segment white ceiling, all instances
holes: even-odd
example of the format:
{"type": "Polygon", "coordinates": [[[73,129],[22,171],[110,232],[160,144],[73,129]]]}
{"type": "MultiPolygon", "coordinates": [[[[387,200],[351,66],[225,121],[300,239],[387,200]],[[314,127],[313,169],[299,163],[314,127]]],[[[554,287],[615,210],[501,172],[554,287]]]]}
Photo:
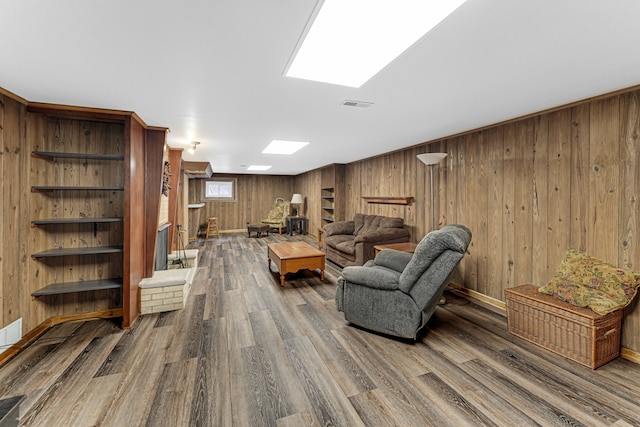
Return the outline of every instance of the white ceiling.
{"type": "Polygon", "coordinates": [[[359,89],[331,85],[283,77],[283,73],[317,0],[21,0],[0,2],[0,86],[30,101],[135,111],[149,125],[170,127],[169,146],[188,148],[192,140],[202,141],[194,156],[184,152],[184,160],[210,161],[215,173],[244,173],[248,164],[272,164],[266,174],[298,174],[333,162],[346,163],[634,85],[640,84],[640,0],[470,0],[359,89]],[[292,156],[262,155],[261,150],[273,139],[305,140],[312,143],[292,156]],[[370,109],[340,106],[344,99],[374,102],[370,109]]]}

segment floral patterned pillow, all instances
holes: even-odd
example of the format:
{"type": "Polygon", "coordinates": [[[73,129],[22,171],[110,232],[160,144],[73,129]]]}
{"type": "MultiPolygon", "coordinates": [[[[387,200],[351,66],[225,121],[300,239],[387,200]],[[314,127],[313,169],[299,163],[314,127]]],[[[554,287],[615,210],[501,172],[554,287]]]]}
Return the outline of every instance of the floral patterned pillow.
{"type": "Polygon", "coordinates": [[[629,270],[622,269],[573,249],[569,248],[554,277],[548,284],[539,288],[540,292],[551,295],[579,307],[589,307],[598,314],[604,315],[627,306],[634,298],[640,286],[640,274],[629,270]]]}

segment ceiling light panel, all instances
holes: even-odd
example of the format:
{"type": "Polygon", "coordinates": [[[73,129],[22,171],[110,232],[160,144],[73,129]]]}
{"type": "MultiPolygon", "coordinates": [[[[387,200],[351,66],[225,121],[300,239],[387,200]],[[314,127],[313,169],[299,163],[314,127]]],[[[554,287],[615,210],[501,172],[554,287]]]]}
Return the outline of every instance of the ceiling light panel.
{"type": "Polygon", "coordinates": [[[269,165],[251,165],[246,169],[249,171],[262,171],[270,169],[273,166],[269,165]]]}
{"type": "Polygon", "coordinates": [[[310,143],[309,142],[299,141],[274,140],[261,152],[264,154],[278,154],[289,155],[294,153],[310,143]]]}
{"type": "Polygon", "coordinates": [[[382,69],[460,6],[466,0],[444,0],[440,1],[410,0],[325,0],[319,2],[321,9],[314,11],[315,19],[311,19],[312,25],[306,29],[306,34],[286,72],[286,76],[358,88],[382,69]]]}

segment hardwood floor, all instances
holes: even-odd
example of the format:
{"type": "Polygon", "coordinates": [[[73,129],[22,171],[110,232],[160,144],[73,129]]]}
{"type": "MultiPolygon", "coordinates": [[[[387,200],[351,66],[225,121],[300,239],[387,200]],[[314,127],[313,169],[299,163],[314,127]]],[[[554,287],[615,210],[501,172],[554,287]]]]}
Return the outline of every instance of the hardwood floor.
{"type": "Polygon", "coordinates": [[[448,292],[446,305],[438,307],[423,338],[416,343],[387,338],[348,325],[333,303],[335,281],[341,271],[329,262],[323,284],[317,271],[289,274],[284,287],[279,286],[279,273],[267,269],[266,244],[292,239],[316,242],[306,237],[273,235],[261,238],[222,234],[221,238],[202,240],[194,245],[201,250],[200,264],[187,305],[183,310],[142,316],[131,330],[123,331],[114,322],[103,319],[57,325],[0,369],[0,398],[26,394],[20,408],[21,426],[350,426],[530,426],[607,426],[640,426],[640,366],[619,358],[593,371],[508,334],[504,317],[448,292]]]}

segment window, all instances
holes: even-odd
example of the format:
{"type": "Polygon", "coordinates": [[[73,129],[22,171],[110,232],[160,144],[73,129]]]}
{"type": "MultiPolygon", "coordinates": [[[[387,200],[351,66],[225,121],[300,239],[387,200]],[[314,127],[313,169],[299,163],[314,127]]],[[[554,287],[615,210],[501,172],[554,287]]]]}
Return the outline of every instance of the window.
{"type": "Polygon", "coordinates": [[[205,181],[204,194],[204,200],[211,201],[211,200],[226,201],[236,201],[236,178],[225,178],[210,181],[205,181]]]}

